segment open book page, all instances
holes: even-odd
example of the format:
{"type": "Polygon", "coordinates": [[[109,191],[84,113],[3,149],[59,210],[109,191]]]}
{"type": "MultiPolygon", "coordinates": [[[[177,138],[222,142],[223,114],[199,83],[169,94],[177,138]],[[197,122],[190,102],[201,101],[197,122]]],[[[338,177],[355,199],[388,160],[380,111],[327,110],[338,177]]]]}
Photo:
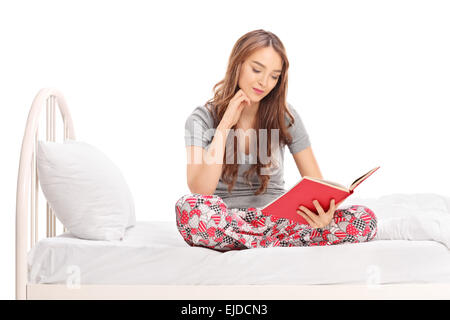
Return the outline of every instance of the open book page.
{"type": "Polygon", "coordinates": [[[337,188],[347,192],[350,192],[363,181],[366,179],[373,173],[381,167],[379,166],[371,170],[362,176],[358,178],[351,184],[349,188],[335,182],[318,178],[306,176],[308,179],[316,181],[320,183],[337,187],[337,188]]]}
{"type": "Polygon", "coordinates": [[[320,183],[334,187],[338,187],[337,188],[347,192],[349,192],[349,189],[346,187],[342,185],[335,182],[314,177],[307,176],[303,177],[320,183]]]}
{"type": "Polygon", "coordinates": [[[352,190],[363,181],[367,178],[374,172],[380,168],[380,166],[377,167],[371,170],[362,176],[356,179],[351,185],[349,189],[352,190]]]}

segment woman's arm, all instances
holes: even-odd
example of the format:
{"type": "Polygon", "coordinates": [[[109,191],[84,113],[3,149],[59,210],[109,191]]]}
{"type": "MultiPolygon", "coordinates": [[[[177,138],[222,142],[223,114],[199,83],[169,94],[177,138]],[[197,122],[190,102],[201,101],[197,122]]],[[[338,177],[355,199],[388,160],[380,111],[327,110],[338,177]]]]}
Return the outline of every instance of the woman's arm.
{"type": "Polygon", "coordinates": [[[207,151],[203,148],[198,146],[188,146],[186,150],[188,163],[187,166],[187,180],[188,186],[191,192],[207,195],[212,195],[216,189],[222,172],[223,159],[227,138],[231,125],[226,120],[222,119],[215,131],[214,137],[207,151]]]}
{"type": "Polygon", "coordinates": [[[320,171],[319,167],[312,150],[311,146],[303,150],[294,154],[293,157],[295,161],[300,173],[303,178],[304,175],[323,179],[322,175],[320,171]]]}

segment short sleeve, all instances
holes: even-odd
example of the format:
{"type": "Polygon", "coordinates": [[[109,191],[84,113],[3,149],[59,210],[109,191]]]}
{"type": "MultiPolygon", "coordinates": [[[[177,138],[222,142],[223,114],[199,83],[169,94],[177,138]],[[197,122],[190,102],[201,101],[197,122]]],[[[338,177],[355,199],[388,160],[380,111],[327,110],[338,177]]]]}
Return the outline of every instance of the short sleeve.
{"type": "MultiPolygon", "coordinates": [[[[292,126],[288,128],[288,132],[292,135],[292,140],[291,144],[287,144],[291,154],[294,154],[305,149],[311,145],[310,139],[302,120],[299,115],[297,111],[293,106],[288,103],[289,109],[294,117],[294,122],[292,126]]],[[[288,120],[288,125],[290,122],[290,118],[287,114],[286,116],[288,120]]]]}
{"type": "Polygon", "coordinates": [[[189,115],[185,123],[185,146],[199,146],[205,148],[210,144],[214,136],[215,129],[213,128],[214,124],[212,116],[209,111],[205,106],[199,106],[189,115]]]}

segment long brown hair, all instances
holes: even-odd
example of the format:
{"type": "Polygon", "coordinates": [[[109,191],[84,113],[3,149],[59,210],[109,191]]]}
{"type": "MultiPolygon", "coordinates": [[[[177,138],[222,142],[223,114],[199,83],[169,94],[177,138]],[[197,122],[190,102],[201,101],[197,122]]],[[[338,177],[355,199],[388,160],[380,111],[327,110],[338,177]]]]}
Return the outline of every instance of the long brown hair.
{"type": "MultiPolygon", "coordinates": [[[[267,96],[260,101],[256,118],[256,133],[261,129],[267,129],[267,150],[269,158],[272,152],[271,147],[271,129],[279,129],[279,139],[280,143],[288,144],[292,142],[292,137],[287,130],[285,122],[285,115],[288,114],[291,119],[290,127],[294,121],[294,117],[288,110],[286,104],[287,84],[289,63],[287,57],[284,46],[278,37],[273,33],[260,29],[247,33],[238,39],[233,48],[229,58],[227,70],[224,79],[214,85],[213,89],[214,93],[214,97],[205,103],[211,107],[210,111],[214,119],[214,126],[216,129],[225,112],[230,101],[239,89],[238,82],[241,67],[244,62],[252,53],[261,48],[272,47],[280,56],[283,62],[282,71],[276,85],[267,96]]],[[[252,185],[248,178],[256,172],[261,183],[261,185],[254,195],[258,195],[266,191],[271,176],[261,174],[261,168],[271,166],[272,160],[265,164],[260,163],[259,150],[259,134],[257,134],[257,163],[252,165],[244,174],[247,184],[252,185]]],[[[221,176],[224,183],[228,184],[228,192],[230,193],[234,186],[238,175],[238,165],[235,159],[233,163],[226,163],[226,153],[225,151],[224,156],[221,176]]],[[[233,158],[237,159],[236,137],[235,135],[233,158]]],[[[231,128],[235,130],[236,125],[231,128]]]]}

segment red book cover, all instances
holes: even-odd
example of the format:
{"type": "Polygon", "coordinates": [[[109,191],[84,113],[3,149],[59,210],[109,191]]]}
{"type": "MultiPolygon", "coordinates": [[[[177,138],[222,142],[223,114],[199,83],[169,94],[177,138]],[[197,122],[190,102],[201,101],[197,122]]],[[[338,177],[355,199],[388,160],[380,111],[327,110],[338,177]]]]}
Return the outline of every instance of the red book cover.
{"type": "Polygon", "coordinates": [[[304,176],[301,181],[285,193],[261,209],[265,215],[271,215],[292,220],[300,224],[309,224],[302,216],[298,214],[296,210],[301,205],[313,212],[318,212],[312,201],[317,199],[325,212],[329,210],[331,199],[335,199],[336,204],[347,198],[360,183],[381,167],[378,166],[354,181],[349,188],[333,182],[308,176],[304,176]]]}

